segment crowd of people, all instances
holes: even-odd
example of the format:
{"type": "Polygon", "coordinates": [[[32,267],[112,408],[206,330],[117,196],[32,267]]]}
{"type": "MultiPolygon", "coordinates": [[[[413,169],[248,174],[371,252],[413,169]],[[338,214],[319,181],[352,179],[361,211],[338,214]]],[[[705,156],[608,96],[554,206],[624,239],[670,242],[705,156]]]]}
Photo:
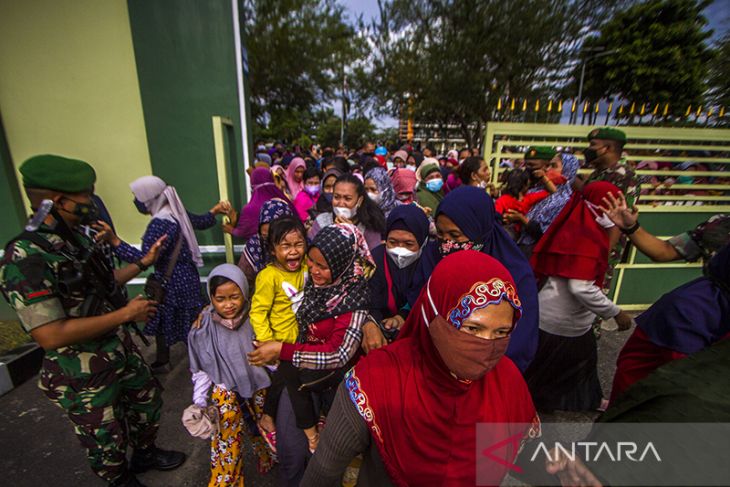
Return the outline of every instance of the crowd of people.
{"type": "Polygon", "coordinates": [[[636,394],[656,369],[715,346],[730,334],[730,216],[721,215],[669,240],[658,239],[639,225],[636,203],[641,196],[640,182],[623,157],[626,135],[616,128],[592,129],[583,157],[593,171],[586,178],[578,175],[579,159],[569,151],[540,146],[526,148],[523,161],[503,174],[495,185],[488,162],[469,148],[440,155],[426,146],[422,151],[409,145],[388,148],[369,143],[356,150],[259,144],[250,176],[252,195],[240,212],[222,201],[200,216],[188,211],[172,186],[151,175],[130,183],[136,209],[151,218],[139,250],[116,237],[109,214],[100,215],[91,200],[95,175],[88,164],[55,156],[33,157],[19,169],[34,211],[49,198],[55,207],[39,230],[51,240],[70,240],[79,228],[92,237],[74,245],[98,249],[111,270],[111,256],[130,265],[113,272],[118,285],[153,265],[146,300],[139,297],[119,305],[116,318],[86,317],[79,309],[83,295],[66,296],[57,260],[40,257],[53,251],[24,233],[7,250],[0,271],[1,286],[24,326],[47,352],[40,381],[48,396],[68,412],[96,473],[112,485],[142,486],[134,474],[149,468],[173,469],[185,459],[153,445],[160,409],[159,389],[131,339],[129,321],[147,321],[144,333],[155,337],[157,357],[150,370],[159,375],[169,368],[169,346],[186,342],[190,361],[192,405],[181,414],[190,434],[211,440],[211,486],[243,486],[244,444],[250,442],[262,475],[277,463],[281,485],[340,485],[354,457],[361,455],[358,485],[475,485],[477,476],[498,486],[518,452],[505,449],[503,466],[479,464],[475,455],[476,423],[502,423],[505,436],[521,435],[526,441],[540,433],[539,414],[556,410],[612,412],[626,394],[636,394]],[[614,269],[629,241],[653,260],[704,260],[705,275],[667,294],[635,320],[607,297],[614,269]],[[207,301],[200,292],[202,256],[193,230],[213,228],[222,214],[221,228],[245,245],[237,263],[218,266],[207,275],[207,301]],[[597,339],[600,321],[612,319],[622,332],[635,327],[619,357],[610,398],[598,382],[597,339]],[[108,399],[112,417],[99,419],[96,396],[109,384],[91,380],[103,374],[109,346],[123,349],[124,370],[109,380],[126,399],[108,399]],[[41,170],[51,164],[69,176],[49,179],[41,170]],[[76,320],[95,320],[94,332],[78,332],[76,320]],[[136,450],[130,466],[122,458],[129,442],[136,450]],[[80,357],[92,370],[67,365],[80,357]],[[126,430],[112,439],[99,431],[126,430]],[[81,389],[86,399],[68,399],[81,389]]]}

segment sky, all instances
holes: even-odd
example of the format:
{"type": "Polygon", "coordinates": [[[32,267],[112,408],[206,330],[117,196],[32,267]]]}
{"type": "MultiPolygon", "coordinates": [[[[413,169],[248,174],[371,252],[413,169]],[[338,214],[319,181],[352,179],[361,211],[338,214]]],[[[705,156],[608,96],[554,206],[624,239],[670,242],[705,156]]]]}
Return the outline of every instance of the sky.
{"type": "MultiPolygon", "coordinates": [[[[714,0],[705,10],[705,15],[708,20],[708,27],[713,30],[712,40],[714,41],[719,39],[730,30],[730,0],[714,0]]],[[[353,23],[358,15],[362,15],[365,21],[369,21],[378,15],[378,7],[377,0],[340,0],[347,10],[350,18],[353,23]]],[[[385,117],[376,121],[377,128],[392,127],[397,127],[398,123],[397,119],[389,117],[385,117]]],[[[340,113],[340,107],[336,105],[335,109],[337,113],[340,113]]]]}

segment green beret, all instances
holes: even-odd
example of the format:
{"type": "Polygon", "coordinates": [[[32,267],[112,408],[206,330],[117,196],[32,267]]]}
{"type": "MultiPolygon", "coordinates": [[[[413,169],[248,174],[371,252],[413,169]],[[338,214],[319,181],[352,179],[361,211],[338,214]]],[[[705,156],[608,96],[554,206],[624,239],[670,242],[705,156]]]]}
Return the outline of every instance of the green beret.
{"type": "Polygon", "coordinates": [[[627,140],[626,135],[624,132],[618,129],[609,127],[602,128],[598,128],[594,129],[589,133],[587,137],[588,141],[595,139],[609,140],[613,140],[618,141],[625,144],[627,140]]]}
{"type": "Polygon", "coordinates": [[[23,178],[23,186],[28,188],[45,189],[68,193],[91,192],[97,177],[92,166],[83,161],[56,155],[47,154],[31,157],[20,166],[19,171],[23,178]]]}
{"type": "Polygon", "coordinates": [[[525,159],[551,160],[558,152],[550,147],[540,146],[532,146],[534,147],[529,147],[525,153],[524,158],[525,159]]]}

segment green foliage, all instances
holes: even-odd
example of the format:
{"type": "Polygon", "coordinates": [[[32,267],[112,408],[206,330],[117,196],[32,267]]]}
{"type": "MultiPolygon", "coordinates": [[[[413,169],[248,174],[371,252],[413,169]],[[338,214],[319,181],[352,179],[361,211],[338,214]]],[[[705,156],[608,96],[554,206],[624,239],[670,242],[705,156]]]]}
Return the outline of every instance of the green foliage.
{"type": "MultiPolygon", "coordinates": [[[[716,49],[715,59],[710,68],[709,84],[711,88],[709,94],[710,100],[717,105],[726,107],[726,110],[730,108],[730,34],[726,34],[724,38],[717,44],[716,49]]],[[[730,117],[723,117],[726,125],[730,117]]]]}
{"type": "MultiPolygon", "coordinates": [[[[273,140],[283,140],[291,144],[299,144],[306,148],[313,143],[317,143],[323,146],[335,147],[339,146],[341,130],[341,118],[330,108],[312,112],[304,110],[285,110],[277,112],[268,125],[256,132],[256,139],[273,140]]],[[[375,136],[375,128],[368,118],[363,116],[357,116],[348,120],[345,130],[345,146],[351,148],[359,148],[365,140],[372,140],[375,136]]]]}
{"type": "Polygon", "coordinates": [[[372,63],[360,70],[356,79],[360,91],[369,91],[369,98],[377,112],[398,116],[407,108],[404,95],[408,94],[415,119],[428,121],[441,126],[457,125],[470,146],[476,145],[482,134],[484,122],[500,118],[500,113],[496,111],[497,99],[502,96],[535,98],[556,93],[565,82],[566,66],[587,29],[620,2],[615,0],[386,0],[381,6],[380,18],[370,26],[370,42],[372,46],[372,63]]]}
{"type": "MultiPolygon", "coordinates": [[[[701,11],[711,2],[707,0],[649,0],[615,14],[601,29],[600,35],[586,40],[584,47],[584,59],[601,48],[618,52],[590,61],[586,67],[585,97],[594,100],[609,96],[616,96],[635,103],[670,103],[671,113],[682,116],[688,105],[696,105],[702,102],[705,91],[709,63],[713,56],[706,42],[712,32],[705,30],[707,22],[701,11]]],[[[579,64],[576,70],[576,80],[580,69],[579,64]]]]}
{"type": "Polygon", "coordinates": [[[362,44],[351,25],[346,22],[344,8],[334,0],[245,0],[243,8],[243,19],[242,26],[249,64],[252,115],[257,124],[257,138],[272,132],[276,138],[295,139],[312,126],[306,126],[315,116],[315,108],[332,100],[342,84],[344,68],[361,56],[362,44]]]}
{"type": "Polygon", "coordinates": [[[345,133],[345,146],[349,148],[360,148],[365,141],[373,139],[375,130],[374,126],[368,118],[360,116],[348,120],[345,133]]]}

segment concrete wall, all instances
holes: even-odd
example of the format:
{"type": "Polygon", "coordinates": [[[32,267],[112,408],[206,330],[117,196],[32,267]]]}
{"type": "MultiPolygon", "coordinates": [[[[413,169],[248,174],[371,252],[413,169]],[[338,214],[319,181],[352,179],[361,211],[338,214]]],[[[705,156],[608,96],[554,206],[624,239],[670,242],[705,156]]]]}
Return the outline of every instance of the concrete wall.
{"type": "MultiPolygon", "coordinates": [[[[119,234],[130,242],[138,242],[148,220],[134,211],[128,183],[139,176],[152,173],[127,7],[125,0],[0,0],[0,109],[10,154],[15,168],[30,156],[41,153],[57,153],[85,160],[95,166],[98,176],[97,191],[110,210],[119,234]]],[[[2,228],[0,232],[3,242],[11,237],[16,229],[2,228]]]]}

